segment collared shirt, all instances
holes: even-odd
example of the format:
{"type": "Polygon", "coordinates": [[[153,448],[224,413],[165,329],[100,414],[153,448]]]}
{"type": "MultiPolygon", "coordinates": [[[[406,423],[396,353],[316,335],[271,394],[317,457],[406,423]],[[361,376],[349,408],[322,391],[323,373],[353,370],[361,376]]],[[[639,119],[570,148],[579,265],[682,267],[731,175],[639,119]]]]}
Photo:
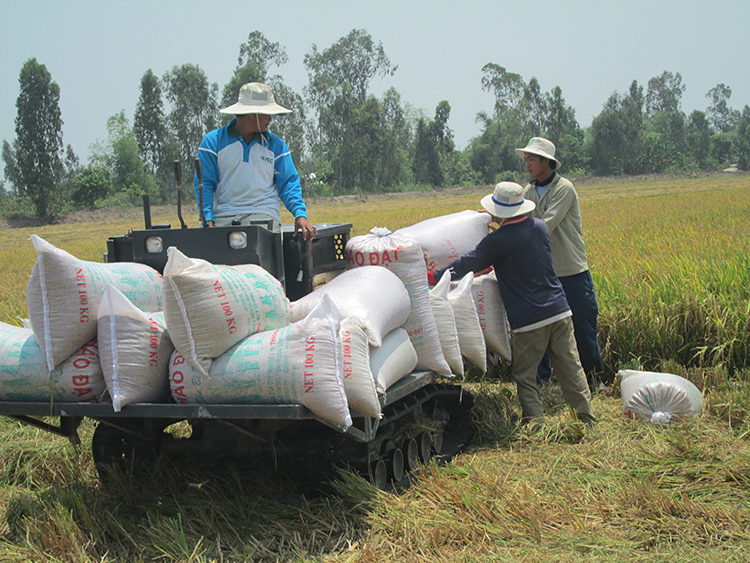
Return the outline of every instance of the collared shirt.
{"type": "MultiPolygon", "coordinates": [[[[237,131],[234,120],[228,125],[212,131],[205,135],[198,150],[203,169],[203,206],[206,220],[213,220],[217,217],[251,213],[267,214],[280,222],[279,198],[294,217],[307,217],[306,207],[301,194],[300,178],[293,163],[289,149],[281,138],[270,132],[256,133],[248,144],[237,131]]],[[[194,179],[196,199],[200,199],[197,174],[194,179]]]]}
{"type": "Polygon", "coordinates": [[[531,216],[542,219],[546,224],[549,232],[550,244],[555,271],[559,277],[575,275],[588,270],[587,254],[583,234],[578,195],[572,183],[555,172],[541,195],[538,194],[536,183],[529,183],[524,189],[524,197],[536,203],[536,208],[531,212],[531,216]]]}

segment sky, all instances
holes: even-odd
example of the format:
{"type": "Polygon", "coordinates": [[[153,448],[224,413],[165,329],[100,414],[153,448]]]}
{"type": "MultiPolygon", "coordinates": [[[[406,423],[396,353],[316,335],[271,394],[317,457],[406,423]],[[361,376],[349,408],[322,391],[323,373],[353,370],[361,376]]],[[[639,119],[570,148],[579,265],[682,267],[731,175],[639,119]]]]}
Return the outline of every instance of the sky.
{"type": "Polygon", "coordinates": [[[159,77],[176,65],[197,64],[221,90],[234,71],[240,46],[255,29],[284,48],[290,62],[271,71],[281,75],[286,84],[301,94],[308,79],[303,59],[314,43],[321,52],[354,29],[365,29],[398,68],[394,76],[372,79],[371,92],[378,96],[393,86],[404,101],[432,116],[439,102],[446,99],[452,108],[448,125],[460,150],[481,131],[475,115],[493,110],[494,97],[481,89],[482,66],[492,61],[527,81],[536,76],[544,93],[559,85],[566,103],[575,109],[577,121],[586,128],[614,91],[625,93],[634,79],[646,89],[649,80],[665,71],[680,73],[686,87],[681,108],[687,113],[708,108],[707,92],[721,82],[732,88],[731,107],[740,110],[750,102],[750,32],[750,1],[746,0],[561,0],[526,2],[458,0],[345,0],[0,0],[0,73],[4,78],[0,90],[0,140],[14,141],[18,77],[23,63],[33,57],[46,66],[60,90],[64,145],[70,144],[84,165],[88,162],[91,144],[107,139],[106,120],[123,110],[132,123],[142,76],[149,68],[159,77]]]}

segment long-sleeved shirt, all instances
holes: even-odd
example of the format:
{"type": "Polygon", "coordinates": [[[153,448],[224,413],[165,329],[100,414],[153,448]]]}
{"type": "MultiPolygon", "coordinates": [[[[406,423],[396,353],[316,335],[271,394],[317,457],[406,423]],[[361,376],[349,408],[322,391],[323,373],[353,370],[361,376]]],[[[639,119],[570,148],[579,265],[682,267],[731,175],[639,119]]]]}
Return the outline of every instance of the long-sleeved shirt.
{"type": "MultiPolygon", "coordinates": [[[[203,207],[206,220],[213,220],[217,217],[251,213],[265,213],[280,221],[279,198],[294,217],[307,217],[306,207],[302,198],[300,180],[287,146],[281,138],[270,132],[256,135],[248,145],[232,123],[207,133],[201,142],[198,152],[203,172],[203,207]]],[[[197,173],[194,178],[196,199],[201,206],[197,173]]]]}
{"type": "Polygon", "coordinates": [[[587,254],[584,241],[578,195],[572,183],[555,172],[552,181],[545,186],[540,197],[536,182],[529,183],[524,189],[524,198],[535,202],[536,208],[531,212],[531,216],[541,219],[546,223],[549,234],[551,252],[556,274],[561,277],[571,276],[588,270],[587,254]]]}
{"type": "Polygon", "coordinates": [[[444,268],[434,271],[434,279],[438,281],[446,271],[451,270],[454,278],[460,278],[470,271],[479,272],[493,265],[511,329],[516,332],[532,330],[564,318],[571,314],[561,283],[555,274],[551,256],[549,239],[545,223],[539,219],[528,218],[504,225],[485,237],[476,248],[444,268]]]}

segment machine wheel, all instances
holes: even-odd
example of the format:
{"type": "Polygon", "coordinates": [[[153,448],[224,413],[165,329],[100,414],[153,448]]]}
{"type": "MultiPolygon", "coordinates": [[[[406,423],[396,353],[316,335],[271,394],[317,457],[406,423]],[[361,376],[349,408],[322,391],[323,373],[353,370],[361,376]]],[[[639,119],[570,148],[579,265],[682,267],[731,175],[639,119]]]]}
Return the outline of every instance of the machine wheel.
{"type": "Polygon", "coordinates": [[[427,464],[432,456],[432,436],[430,432],[425,432],[421,434],[419,442],[420,446],[420,458],[422,463],[427,464]]]}
{"type": "Polygon", "coordinates": [[[388,485],[388,470],[386,462],[382,459],[373,463],[371,471],[371,481],[379,490],[386,490],[388,485]]]}
{"type": "Polygon", "coordinates": [[[394,482],[399,482],[403,478],[405,471],[405,462],[403,452],[400,448],[396,448],[392,453],[389,460],[389,477],[394,482]]]}
{"type": "Polygon", "coordinates": [[[410,471],[416,471],[419,466],[419,445],[416,439],[412,439],[408,441],[407,450],[407,464],[410,471]]]}

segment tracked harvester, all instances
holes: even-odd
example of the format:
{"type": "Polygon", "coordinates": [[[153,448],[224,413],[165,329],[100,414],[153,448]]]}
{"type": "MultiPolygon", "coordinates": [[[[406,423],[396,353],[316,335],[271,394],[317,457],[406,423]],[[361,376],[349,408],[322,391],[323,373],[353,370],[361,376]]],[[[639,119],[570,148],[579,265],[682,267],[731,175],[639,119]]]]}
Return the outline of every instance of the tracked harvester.
{"type": "MultiPolygon", "coordinates": [[[[378,419],[351,412],[353,424],[344,430],[317,417],[304,406],[295,404],[179,404],[175,403],[129,404],[116,413],[111,404],[0,402],[1,414],[79,442],[77,430],[85,416],[98,422],[92,441],[92,454],[99,474],[105,478],[113,467],[124,469],[152,462],[160,453],[185,455],[214,464],[228,459],[247,464],[262,463],[271,456],[276,460],[286,458],[300,469],[301,476],[324,481],[335,467],[347,466],[361,472],[381,489],[398,489],[408,484],[413,471],[433,457],[446,461],[461,451],[472,438],[471,395],[458,385],[447,383],[432,372],[420,371],[409,374],[394,384],[380,398],[383,416],[378,419]],[[165,429],[184,420],[192,427],[181,439],[165,429]]],[[[284,226],[281,233],[273,233],[265,223],[209,228],[188,228],[182,218],[179,169],[177,165],[179,228],[152,224],[148,199],[144,198],[145,228],[107,239],[106,262],[136,262],[146,264],[162,272],[167,261],[167,249],[174,246],[187,256],[225,265],[259,264],[281,282],[292,302],[310,293],[314,288],[347,267],[345,252],[352,224],[315,224],[319,232],[310,240],[306,240],[290,226],[284,226]]]]}

